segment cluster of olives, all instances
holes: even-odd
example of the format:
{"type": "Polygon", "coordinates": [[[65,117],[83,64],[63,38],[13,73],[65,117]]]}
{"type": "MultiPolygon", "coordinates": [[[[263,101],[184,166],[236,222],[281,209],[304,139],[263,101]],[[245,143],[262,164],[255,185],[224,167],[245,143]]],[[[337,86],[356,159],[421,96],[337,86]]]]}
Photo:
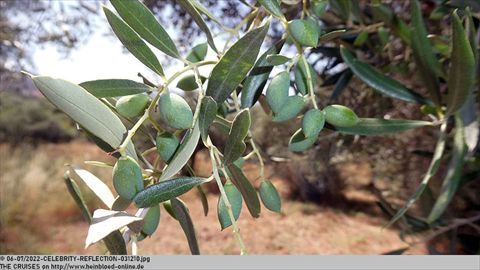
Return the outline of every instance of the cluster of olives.
{"type": "MultiPolygon", "coordinates": [[[[302,119],[302,127],[294,133],[289,142],[289,149],[295,152],[304,151],[314,144],[324,126],[325,122],[337,127],[348,127],[356,125],[359,121],[358,117],[350,108],[340,105],[329,105],[322,110],[316,109],[311,109],[305,113],[302,119]]],[[[304,107],[304,98],[299,95],[289,95],[290,83],[290,75],[288,71],[283,71],[274,76],[266,92],[266,100],[273,113],[273,121],[278,122],[289,120],[297,116],[304,107]]],[[[309,90],[305,82],[302,78],[304,73],[300,67],[307,67],[311,69],[310,64],[298,62],[298,67],[295,72],[295,81],[299,94],[306,95],[309,90]]],[[[315,81],[314,76],[310,80],[315,81]]],[[[312,69],[311,74],[315,74],[312,69]]]]}

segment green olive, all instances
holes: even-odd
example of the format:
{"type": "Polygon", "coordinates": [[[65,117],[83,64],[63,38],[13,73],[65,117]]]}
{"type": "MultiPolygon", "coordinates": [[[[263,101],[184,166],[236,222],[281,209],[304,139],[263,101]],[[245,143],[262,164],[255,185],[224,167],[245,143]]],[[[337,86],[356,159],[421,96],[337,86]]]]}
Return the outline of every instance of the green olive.
{"type": "Polygon", "coordinates": [[[304,100],[302,97],[298,96],[290,96],[286,101],[283,106],[281,110],[277,113],[275,113],[272,119],[275,122],[280,122],[288,120],[293,118],[298,115],[298,114],[302,109],[304,105],[304,100]]]}
{"type": "Polygon", "coordinates": [[[143,178],[140,166],[139,167],[138,163],[132,158],[128,156],[126,157],[122,157],[118,160],[113,169],[113,184],[115,189],[120,196],[128,200],[132,200],[139,191],[143,190],[144,186],[143,182],[143,178]]]}
{"type": "Polygon", "coordinates": [[[310,147],[316,142],[318,136],[306,137],[302,131],[302,129],[298,129],[290,139],[288,146],[288,149],[293,152],[301,152],[306,150],[310,147]]]}
{"type": "Polygon", "coordinates": [[[284,105],[288,98],[288,93],[290,85],[290,77],[288,71],[283,71],[278,74],[272,79],[270,84],[267,89],[266,94],[266,99],[269,106],[271,110],[275,113],[279,113],[284,105]]]}
{"type": "MultiPolygon", "coordinates": [[[[198,89],[198,85],[196,82],[196,80],[195,75],[187,75],[178,81],[177,85],[177,89],[178,88],[184,91],[193,91],[197,89],[198,89]]],[[[200,79],[202,83],[206,80],[206,78],[202,76],[200,76],[200,79]]]]}
{"type": "Polygon", "coordinates": [[[174,135],[170,133],[166,132],[165,132],[161,134],[159,134],[156,138],[156,147],[157,151],[160,156],[161,159],[167,162],[169,161],[177,149],[180,142],[178,138],[174,135]]]}
{"type": "Polygon", "coordinates": [[[119,98],[116,103],[116,109],[120,115],[125,117],[130,118],[136,117],[142,114],[150,101],[150,97],[146,94],[138,94],[126,96],[119,98]]]}
{"type": "Polygon", "coordinates": [[[155,205],[155,206],[150,207],[147,213],[143,219],[144,220],[144,224],[141,231],[147,235],[152,235],[158,227],[160,219],[160,210],[159,205],[155,205]]]}
{"type": "Polygon", "coordinates": [[[317,109],[312,109],[305,113],[302,120],[302,130],[306,138],[307,137],[314,137],[318,136],[318,135],[323,128],[325,123],[325,116],[323,112],[317,109]]]}
{"type": "Polygon", "coordinates": [[[331,105],[324,108],[325,118],[328,123],[334,126],[343,127],[350,127],[356,125],[359,121],[359,119],[357,115],[349,108],[345,106],[339,105],[331,105]]]}
{"type": "Polygon", "coordinates": [[[266,179],[262,181],[260,185],[259,190],[260,197],[265,207],[270,210],[274,212],[280,213],[281,211],[281,202],[279,194],[274,185],[267,179],[266,179]]]}
{"type": "Polygon", "coordinates": [[[168,125],[173,128],[178,129],[186,129],[192,127],[193,118],[193,114],[191,109],[187,102],[179,95],[168,92],[162,94],[159,101],[159,110],[161,119],[168,125]]]}
{"type": "MultiPolygon", "coordinates": [[[[242,204],[242,196],[240,192],[233,183],[228,182],[224,185],[224,189],[227,197],[232,208],[232,211],[236,221],[239,217],[241,212],[242,204]]],[[[232,225],[228,212],[227,208],[223,200],[221,195],[218,202],[217,209],[218,218],[220,222],[222,230],[232,225]]]]}

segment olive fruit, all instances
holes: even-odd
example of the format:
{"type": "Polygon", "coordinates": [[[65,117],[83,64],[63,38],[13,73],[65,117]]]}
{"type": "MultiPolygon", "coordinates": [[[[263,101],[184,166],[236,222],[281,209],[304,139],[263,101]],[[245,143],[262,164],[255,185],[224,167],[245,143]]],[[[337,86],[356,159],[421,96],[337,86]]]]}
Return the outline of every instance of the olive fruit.
{"type": "Polygon", "coordinates": [[[265,207],[270,210],[274,212],[280,213],[281,211],[281,202],[279,194],[275,187],[271,182],[270,180],[266,179],[262,181],[260,185],[259,190],[260,197],[265,207]]]}
{"type": "Polygon", "coordinates": [[[162,160],[168,162],[171,158],[175,152],[178,147],[180,142],[178,138],[174,135],[170,133],[166,132],[164,132],[156,136],[156,148],[159,155],[162,160]]]}
{"type": "Polygon", "coordinates": [[[359,119],[357,115],[349,108],[345,106],[339,105],[331,105],[324,108],[325,118],[328,123],[334,126],[343,127],[350,127],[356,125],[359,121],[359,119]]]}
{"type": "Polygon", "coordinates": [[[317,109],[311,109],[304,114],[302,121],[302,130],[306,138],[307,137],[314,137],[318,136],[318,135],[323,128],[325,123],[325,116],[323,112],[317,109]]]}
{"type": "Polygon", "coordinates": [[[288,94],[290,83],[289,73],[287,71],[283,71],[278,74],[272,79],[270,84],[267,89],[266,94],[266,99],[269,106],[274,113],[281,111],[283,106],[288,98],[288,94]]]}
{"type": "MultiPolygon", "coordinates": [[[[240,192],[233,183],[227,182],[224,186],[225,193],[232,208],[233,215],[236,221],[239,217],[241,212],[242,204],[242,197],[240,192]]],[[[220,196],[218,201],[217,208],[218,218],[220,222],[222,230],[228,227],[232,224],[227,208],[221,196],[220,196]]]]}
{"type": "Polygon", "coordinates": [[[186,129],[192,127],[193,118],[193,114],[190,107],[186,101],[179,95],[168,92],[161,94],[158,106],[161,119],[168,125],[173,128],[178,129],[186,129]]]}
{"type": "Polygon", "coordinates": [[[302,109],[304,105],[304,100],[302,97],[298,96],[292,96],[287,99],[282,108],[279,112],[275,113],[272,119],[275,122],[280,122],[288,120],[294,118],[302,109]]]}
{"type": "Polygon", "coordinates": [[[139,191],[143,190],[144,186],[143,182],[143,178],[140,166],[138,164],[134,159],[129,156],[125,157],[120,157],[115,165],[113,169],[113,184],[115,189],[120,196],[128,200],[132,200],[139,191]]]}
{"type": "Polygon", "coordinates": [[[147,235],[152,235],[158,227],[160,219],[160,210],[159,205],[155,205],[155,206],[150,207],[147,213],[143,219],[144,223],[143,227],[142,228],[142,232],[147,235]]]}
{"type": "Polygon", "coordinates": [[[115,106],[119,114],[125,117],[130,118],[136,117],[142,114],[150,101],[150,97],[146,94],[142,93],[143,94],[139,94],[124,96],[118,99],[115,106]]]}
{"type": "Polygon", "coordinates": [[[298,129],[290,139],[288,146],[288,149],[293,152],[300,152],[304,151],[310,147],[316,142],[318,136],[306,137],[302,131],[302,129],[298,129]]]}
{"type": "MultiPolygon", "coordinates": [[[[196,80],[195,75],[187,75],[178,81],[177,85],[177,89],[178,88],[184,91],[192,91],[198,89],[198,85],[196,82],[196,80]]],[[[200,76],[200,79],[202,83],[206,80],[206,78],[202,76],[200,76]]]]}

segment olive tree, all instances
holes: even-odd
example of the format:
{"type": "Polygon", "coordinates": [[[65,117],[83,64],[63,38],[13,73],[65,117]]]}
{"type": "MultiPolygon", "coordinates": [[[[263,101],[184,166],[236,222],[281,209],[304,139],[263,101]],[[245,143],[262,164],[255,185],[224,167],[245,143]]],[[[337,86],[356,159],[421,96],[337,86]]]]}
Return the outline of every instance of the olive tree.
{"type": "Polygon", "coordinates": [[[116,12],[104,6],[103,11],[113,31],[128,51],[157,75],[161,82],[158,86],[145,79],[142,83],[123,79],[91,80],[77,85],[67,81],[46,76],[32,76],[35,85],[55,105],[73,119],[98,146],[118,159],[114,165],[94,161],[89,164],[111,168],[116,197],[103,181],[84,169],[72,165],[65,175],[65,183],[90,225],[86,241],[86,247],[102,240],[112,254],[127,254],[127,245],[131,244],[133,254],[137,253],[138,243],[155,232],[160,220],[160,205],[178,221],[185,234],[192,254],[200,254],[193,222],[186,204],[178,197],[193,189],[199,191],[206,215],[209,207],[201,186],[211,181],[215,181],[220,191],[217,208],[220,230],[231,226],[241,254],[247,254],[237,222],[244,202],[252,218],[260,217],[261,204],[270,211],[281,212],[281,202],[277,190],[265,174],[262,154],[251,131],[251,107],[259,103],[275,123],[301,117],[301,124],[288,142],[288,150],[302,153],[322,138],[322,132],[364,136],[380,136],[421,128],[438,130],[438,140],[429,168],[414,194],[391,220],[390,225],[400,219],[422,194],[429,181],[438,171],[447,143],[451,141],[450,162],[441,191],[425,223],[435,227],[462,181],[464,162],[470,158],[476,146],[476,138],[466,140],[466,123],[475,113],[474,91],[477,57],[476,31],[470,9],[441,9],[442,15],[451,19],[448,44],[442,41],[439,46],[432,47],[417,0],[411,2],[411,20],[409,26],[378,0],[367,4],[371,14],[362,14],[359,1],[337,0],[284,1],[260,0],[255,3],[242,2],[251,12],[233,28],[227,27],[197,0],[176,0],[205,34],[205,42],[194,46],[187,55],[180,54],[175,43],[146,6],[139,1],[110,0],[116,12]],[[414,104],[431,120],[367,118],[360,117],[350,108],[341,104],[319,106],[318,95],[323,85],[308,56],[326,44],[332,44],[337,62],[346,67],[337,78],[335,96],[339,94],[353,75],[374,91],[391,98],[414,104]],[[363,53],[371,48],[365,44],[370,35],[386,44],[390,37],[400,39],[411,51],[419,77],[428,91],[427,95],[415,91],[365,60],[363,53]],[[208,149],[213,170],[210,177],[196,177],[188,162],[199,143],[208,149]],[[91,214],[85,204],[75,179],[83,181],[104,204],[105,209],[97,209],[91,214]],[[167,74],[147,43],[183,65],[172,75],[167,74]],[[241,170],[244,162],[249,159],[258,161],[260,185],[257,190],[241,170]],[[282,36],[260,54],[271,25],[281,28],[282,36]],[[221,47],[204,19],[217,23],[227,36],[221,47]],[[146,134],[151,144],[150,148],[140,150],[132,139],[139,133],[146,134]],[[197,94],[194,110],[174,88],[197,94]],[[210,136],[213,129],[223,133],[226,140],[224,148],[216,145],[210,136]],[[204,77],[199,70],[202,66],[212,66],[210,73],[204,77]],[[125,211],[132,203],[138,210],[134,215],[125,211]],[[156,152],[155,162],[148,161],[146,156],[156,152]],[[282,54],[282,49],[295,52],[291,55],[282,54]],[[189,175],[178,175],[186,167],[189,175]],[[215,56],[211,59],[206,58],[208,50],[215,56]],[[438,52],[440,45],[448,46],[446,50],[438,52]],[[281,71],[273,75],[273,67],[281,71]]]}

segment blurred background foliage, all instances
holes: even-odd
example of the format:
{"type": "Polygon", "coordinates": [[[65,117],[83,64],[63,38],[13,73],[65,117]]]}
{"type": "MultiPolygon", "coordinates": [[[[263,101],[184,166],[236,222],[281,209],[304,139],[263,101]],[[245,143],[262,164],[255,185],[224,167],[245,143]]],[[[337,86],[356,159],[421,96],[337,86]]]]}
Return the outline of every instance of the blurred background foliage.
{"type": "MultiPolygon", "coordinates": [[[[280,124],[271,122],[266,114],[257,106],[253,111],[254,133],[273,172],[287,181],[290,198],[337,207],[343,211],[365,210],[365,206],[349,194],[353,190],[362,190],[375,196],[375,202],[381,207],[370,214],[377,215],[380,208],[389,216],[404,203],[416,188],[427,168],[435,142],[435,130],[419,129],[399,134],[377,137],[362,137],[346,136],[333,133],[322,136],[315,146],[300,155],[287,151],[288,139],[299,125],[299,119],[280,124]],[[370,172],[362,183],[354,182],[343,171],[353,163],[362,165],[349,170],[352,174],[370,172]]],[[[32,47],[37,46],[54,46],[68,57],[70,51],[84,44],[97,27],[100,5],[106,1],[16,1],[0,0],[0,132],[0,143],[28,148],[28,152],[35,151],[32,146],[48,142],[55,143],[86,139],[68,118],[39,96],[29,80],[18,72],[23,69],[34,72],[36,67],[32,59],[32,47]]],[[[343,104],[350,107],[361,117],[417,119],[430,120],[417,106],[382,96],[363,84],[343,65],[339,50],[339,44],[350,46],[353,42],[358,57],[422,94],[427,92],[419,79],[405,33],[410,21],[410,1],[368,1],[330,0],[326,11],[319,13],[323,33],[346,28],[348,35],[322,43],[307,53],[308,60],[314,66],[320,83],[316,87],[321,107],[334,103],[343,104]]],[[[450,23],[449,15],[454,9],[469,6],[474,14],[474,25],[479,29],[480,2],[476,0],[421,0],[421,9],[435,52],[440,58],[442,67],[448,67],[450,23]]],[[[175,1],[144,0],[145,5],[151,9],[163,26],[172,27],[176,44],[191,44],[204,34],[175,1]]],[[[474,158],[465,165],[464,183],[448,210],[444,222],[465,217],[480,210],[478,146],[474,158]]],[[[442,246],[428,245],[429,253],[478,253],[480,240],[478,229],[466,226],[450,231],[440,237],[442,246]]],[[[398,226],[404,239],[407,235],[431,229],[418,217],[427,215],[439,190],[446,168],[442,168],[422,197],[420,202],[398,226]]],[[[203,4],[228,27],[234,27],[249,10],[241,1],[226,1],[204,0],[203,4]]],[[[2,187],[2,214],[0,227],[5,228],[12,224],[12,212],[3,211],[4,205],[13,205],[17,197],[4,195],[16,188],[10,184],[2,187]]],[[[287,19],[299,17],[303,6],[294,1],[283,1],[282,7],[287,19]]],[[[266,45],[272,44],[282,36],[281,26],[273,24],[266,45]]],[[[217,24],[207,19],[207,23],[215,34],[222,30],[217,24]]],[[[7,175],[2,169],[2,186],[7,175]]],[[[139,135],[137,142],[149,140],[139,135]]],[[[16,152],[20,159],[29,159],[16,152]]],[[[8,157],[2,156],[2,164],[8,157]]],[[[18,164],[8,169],[13,171],[18,164]]],[[[179,48],[186,51],[189,46],[179,48]]],[[[245,1],[252,4],[256,1],[245,1]]]]}

